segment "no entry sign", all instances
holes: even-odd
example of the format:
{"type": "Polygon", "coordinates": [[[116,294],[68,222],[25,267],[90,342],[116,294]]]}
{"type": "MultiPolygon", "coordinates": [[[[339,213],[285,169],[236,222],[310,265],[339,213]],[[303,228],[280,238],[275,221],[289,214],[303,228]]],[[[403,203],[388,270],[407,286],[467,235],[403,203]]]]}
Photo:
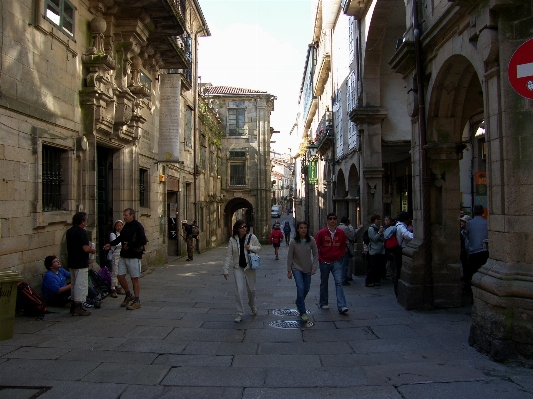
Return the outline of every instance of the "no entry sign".
{"type": "Polygon", "coordinates": [[[511,58],[508,68],[508,76],[511,85],[518,94],[529,99],[533,99],[533,38],[520,46],[515,52],[511,58]]]}

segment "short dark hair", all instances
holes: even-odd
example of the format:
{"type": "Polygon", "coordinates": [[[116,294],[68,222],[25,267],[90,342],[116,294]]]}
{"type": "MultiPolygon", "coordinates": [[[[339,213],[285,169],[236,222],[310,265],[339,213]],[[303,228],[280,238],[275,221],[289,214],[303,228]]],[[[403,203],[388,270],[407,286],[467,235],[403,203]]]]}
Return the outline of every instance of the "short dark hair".
{"type": "Polygon", "coordinates": [[[87,213],[83,212],[78,212],[73,216],[72,221],[72,225],[79,225],[85,221],[87,220],[87,213]]]}
{"type": "Polygon", "coordinates": [[[346,216],[342,216],[340,220],[340,223],[346,224],[350,224],[350,221],[348,217],[346,216]]]}
{"type": "Polygon", "coordinates": [[[336,216],[335,217],[337,216],[335,212],[331,212],[329,213],[328,213],[326,217],[328,218],[332,216],[336,216]]]}
{"type": "Polygon", "coordinates": [[[238,219],[233,226],[232,231],[232,235],[234,236],[238,235],[239,231],[239,227],[244,224],[246,224],[246,222],[242,219],[238,219]]]}
{"type": "Polygon", "coordinates": [[[376,221],[374,220],[380,219],[381,221],[381,216],[376,214],[373,214],[370,219],[371,223],[373,223],[376,221]]]}
{"type": "Polygon", "coordinates": [[[57,256],[53,255],[49,255],[51,256],[47,256],[44,261],[44,265],[47,270],[50,270],[52,266],[54,260],[57,259],[57,256]]]}
{"type": "Polygon", "coordinates": [[[403,211],[399,213],[397,219],[400,222],[404,222],[410,219],[410,217],[408,213],[403,211]]]}
{"type": "Polygon", "coordinates": [[[475,216],[479,216],[483,215],[484,211],[484,209],[483,205],[477,204],[473,206],[473,213],[475,216]]]}
{"type": "Polygon", "coordinates": [[[131,215],[135,217],[135,210],[131,208],[127,208],[122,212],[127,212],[131,215]]]}
{"type": "Polygon", "coordinates": [[[295,235],[294,240],[299,243],[301,240],[298,230],[300,226],[302,224],[307,226],[308,228],[305,238],[306,243],[307,242],[310,242],[309,227],[307,222],[305,221],[300,221],[296,223],[296,228],[295,226],[296,231],[295,235]]]}

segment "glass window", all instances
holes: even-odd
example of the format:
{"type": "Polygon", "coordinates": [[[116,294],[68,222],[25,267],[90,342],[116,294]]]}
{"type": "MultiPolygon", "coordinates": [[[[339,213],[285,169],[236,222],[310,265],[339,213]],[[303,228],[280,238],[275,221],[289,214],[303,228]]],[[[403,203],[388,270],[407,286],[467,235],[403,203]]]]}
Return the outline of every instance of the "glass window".
{"type": "Polygon", "coordinates": [[[230,186],[246,186],[246,171],[245,162],[230,162],[230,186]]]}
{"type": "Polygon", "coordinates": [[[188,148],[192,148],[192,136],[193,132],[192,115],[192,111],[193,110],[188,107],[186,107],[185,130],[185,144],[188,148]]]}
{"type": "Polygon", "coordinates": [[[228,116],[229,136],[240,136],[245,135],[245,109],[239,109],[228,109],[228,116]]]}
{"type": "Polygon", "coordinates": [[[43,211],[52,211],[61,209],[62,201],[61,190],[63,182],[61,159],[62,159],[62,154],[66,151],[48,146],[42,145],[42,207],[43,211]]]}
{"type": "Polygon", "coordinates": [[[57,27],[69,37],[74,38],[74,33],[75,7],[67,0],[45,0],[45,15],[46,19],[57,27]]]}

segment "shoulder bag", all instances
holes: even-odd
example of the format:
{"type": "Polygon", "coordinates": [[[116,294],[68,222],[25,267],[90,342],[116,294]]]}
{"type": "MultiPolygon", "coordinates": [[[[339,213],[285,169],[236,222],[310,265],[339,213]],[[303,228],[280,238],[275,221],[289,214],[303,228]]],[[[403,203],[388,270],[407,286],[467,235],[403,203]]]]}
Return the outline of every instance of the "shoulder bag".
{"type": "MultiPolygon", "coordinates": [[[[256,270],[260,268],[260,256],[253,252],[249,251],[248,250],[249,261],[251,269],[256,270]]],[[[250,244],[251,236],[251,234],[250,233],[247,243],[248,246],[250,244]]]]}

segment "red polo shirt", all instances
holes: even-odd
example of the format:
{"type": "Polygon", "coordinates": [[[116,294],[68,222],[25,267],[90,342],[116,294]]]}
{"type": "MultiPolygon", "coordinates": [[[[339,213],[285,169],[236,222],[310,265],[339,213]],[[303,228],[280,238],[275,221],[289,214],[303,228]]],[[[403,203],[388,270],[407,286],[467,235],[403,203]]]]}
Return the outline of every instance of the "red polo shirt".
{"type": "Polygon", "coordinates": [[[337,227],[334,234],[333,238],[332,240],[332,235],[328,227],[327,227],[320,230],[315,237],[315,240],[317,244],[319,257],[319,262],[331,263],[337,260],[341,260],[345,253],[347,238],[343,230],[337,227]]]}

